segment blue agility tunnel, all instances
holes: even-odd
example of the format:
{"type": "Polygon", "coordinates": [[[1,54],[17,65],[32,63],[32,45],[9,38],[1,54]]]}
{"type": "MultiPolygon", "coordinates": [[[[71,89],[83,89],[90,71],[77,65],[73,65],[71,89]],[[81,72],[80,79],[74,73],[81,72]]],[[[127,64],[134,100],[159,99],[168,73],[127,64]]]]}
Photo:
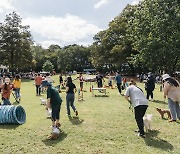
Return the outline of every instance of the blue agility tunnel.
{"type": "Polygon", "coordinates": [[[3,105],[1,106],[0,107],[0,124],[24,124],[26,121],[26,114],[24,109],[22,108],[24,107],[12,105],[3,105]]]}

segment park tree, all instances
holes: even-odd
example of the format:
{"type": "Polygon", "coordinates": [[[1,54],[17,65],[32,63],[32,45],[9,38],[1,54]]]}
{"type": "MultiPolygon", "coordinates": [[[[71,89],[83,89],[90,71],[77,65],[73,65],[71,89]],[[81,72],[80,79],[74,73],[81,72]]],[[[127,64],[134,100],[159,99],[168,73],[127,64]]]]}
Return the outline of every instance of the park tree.
{"type": "Polygon", "coordinates": [[[36,71],[37,72],[41,71],[43,69],[42,64],[44,64],[48,59],[53,65],[55,70],[58,71],[58,68],[57,63],[59,51],[61,50],[61,47],[57,45],[50,45],[47,50],[41,47],[43,46],[39,45],[33,45],[35,46],[31,46],[31,50],[33,55],[33,65],[32,69],[36,71]]]}
{"type": "Polygon", "coordinates": [[[136,6],[136,10],[131,18],[129,22],[129,30],[131,34],[130,36],[132,39],[135,49],[139,52],[133,59],[134,65],[138,63],[142,65],[150,71],[157,71],[162,72],[164,71],[170,73],[174,72],[177,68],[178,64],[180,60],[180,20],[180,9],[179,0],[143,0],[140,4],[136,6]]]}
{"type": "Polygon", "coordinates": [[[32,63],[33,61],[32,70],[33,70],[37,72],[42,71],[42,63],[43,65],[46,61],[45,56],[45,49],[44,49],[39,45],[33,45],[35,46],[31,46],[31,50],[33,58],[32,63]]]}
{"type": "Polygon", "coordinates": [[[4,22],[0,24],[0,55],[1,63],[7,66],[9,66],[10,70],[14,72],[15,71],[19,71],[32,65],[32,54],[30,49],[31,43],[32,45],[32,40],[30,32],[28,31],[29,27],[30,26],[23,26],[21,23],[22,19],[20,17],[16,12],[13,12],[6,16],[6,17],[4,22]]]}
{"type": "Polygon", "coordinates": [[[83,69],[88,68],[92,68],[92,67],[91,63],[89,59],[90,55],[90,49],[86,47],[74,44],[75,45],[72,45],[66,46],[59,51],[58,56],[58,64],[59,70],[64,71],[72,71],[74,70],[79,71],[83,71],[83,69]]]}
{"type": "Polygon", "coordinates": [[[58,62],[57,64],[58,58],[58,53],[60,52],[61,48],[59,45],[53,45],[53,44],[49,46],[48,49],[45,50],[45,59],[51,61],[51,62],[53,65],[55,70],[58,71],[58,62]]]}
{"type": "Polygon", "coordinates": [[[52,71],[54,67],[52,63],[48,60],[43,64],[43,71],[49,72],[53,72],[52,71]]]}
{"type": "MultiPolygon", "coordinates": [[[[94,36],[94,42],[92,46],[91,45],[92,55],[92,63],[97,67],[107,67],[110,69],[120,69],[123,63],[128,63],[128,59],[132,54],[136,54],[137,53],[132,47],[132,42],[129,38],[128,31],[128,23],[129,19],[133,13],[135,11],[133,6],[128,5],[122,12],[109,23],[109,25],[108,29],[100,32],[94,36]]],[[[129,64],[131,67],[133,72],[133,66],[129,64]]]]}

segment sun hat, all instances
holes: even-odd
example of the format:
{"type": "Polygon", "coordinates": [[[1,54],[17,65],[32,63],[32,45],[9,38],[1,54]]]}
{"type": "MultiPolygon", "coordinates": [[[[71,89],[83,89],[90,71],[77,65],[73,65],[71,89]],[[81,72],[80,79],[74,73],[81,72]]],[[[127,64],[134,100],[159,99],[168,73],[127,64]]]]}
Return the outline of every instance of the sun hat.
{"type": "Polygon", "coordinates": [[[165,74],[163,75],[162,76],[162,80],[166,80],[166,79],[170,78],[169,74],[165,74]]]}
{"type": "Polygon", "coordinates": [[[46,80],[43,80],[42,83],[42,87],[51,86],[51,83],[46,80]]]}

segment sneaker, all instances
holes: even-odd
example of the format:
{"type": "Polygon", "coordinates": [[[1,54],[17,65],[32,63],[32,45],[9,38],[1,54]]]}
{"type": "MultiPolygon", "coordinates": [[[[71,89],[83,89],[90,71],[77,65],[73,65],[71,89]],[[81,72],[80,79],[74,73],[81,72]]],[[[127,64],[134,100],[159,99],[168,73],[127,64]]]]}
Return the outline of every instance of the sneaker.
{"type": "Polygon", "coordinates": [[[78,111],[76,109],[75,113],[77,117],[78,115],[78,111]]]}
{"type": "Polygon", "coordinates": [[[143,134],[138,134],[139,137],[145,138],[146,136],[143,134]]]}
{"type": "Polygon", "coordinates": [[[71,117],[71,115],[69,114],[65,114],[69,117],[71,117]]]}
{"type": "Polygon", "coordinates": [[[175,122],[177,121],[172,119],[167,122],[175,122]]]}
{"type": "Polygon", "coordinates": [[[137,133],[141,132],[139,130],[135,130],[136,134],[137,133]]]}
{"type": "Polygon", "coordinates": [[[152,97],[151,99],[152,103],[154,100],[152,97]]]}

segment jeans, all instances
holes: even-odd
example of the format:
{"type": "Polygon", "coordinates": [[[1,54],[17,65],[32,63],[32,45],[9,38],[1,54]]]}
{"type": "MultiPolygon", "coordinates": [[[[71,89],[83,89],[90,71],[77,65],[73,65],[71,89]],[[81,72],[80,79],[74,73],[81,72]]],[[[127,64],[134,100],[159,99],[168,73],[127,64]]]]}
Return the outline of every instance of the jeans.
{"type": "Polygon", "coordinates": [[[52,121],[55,121],[61,119],[59,118],[60,112],[61,104],[59,104],[55,106],[52,106],[52,121]]]}
{"type": "Polygon", "coordinates": [[[16,88],[15,93],[16,99],[20,97],[20,88],[16,88]]]}
{"type": "Polygon", "coordinates": [[[134,108],[135,113],[135,117],[138,128],[139,128],[140,134],[144,135],[144,127],[143,116],[144,116],[148,106],[146,105],[140,105],[134,108]]]}
{"type": "Polygon", "coordinates": [[[76,110],[76,107],[74,105],[74,101],[75,97],[74,93],[67,93],[66,98],[67,114],[70,115],[70,105],[75,113],[76,110]]]}
{"type": "Polygon", "coordinates": [[[151,90],[147,90],[147,98],[149,101],[149,97],[150,95],[152,100],[153,98],[153,91],[151,90]]]}
{"type": "Polygon", "coordinates": [[[9,100],[10,99],[3,99],[3,105],[11,105],[11,104],[9,100]]]}
{"type": "Polygon", "coordinates": [[[117,83],[117,87],[120,94],[121,94],[121,83],[117,83]]]}
{"type": "Polygon", "coordinates": [[[40,85],[36,85],[36,95],[40,95],[41,93],[41,89],[40,85]]]}
{"type": "Polygon", "coordinates": [[[172,118],[172,120],[176,120],[178,117],[180,120],[180,106],[178,102],[174,102],[172,99],[168,98],[168,104],[172,118]]]}

